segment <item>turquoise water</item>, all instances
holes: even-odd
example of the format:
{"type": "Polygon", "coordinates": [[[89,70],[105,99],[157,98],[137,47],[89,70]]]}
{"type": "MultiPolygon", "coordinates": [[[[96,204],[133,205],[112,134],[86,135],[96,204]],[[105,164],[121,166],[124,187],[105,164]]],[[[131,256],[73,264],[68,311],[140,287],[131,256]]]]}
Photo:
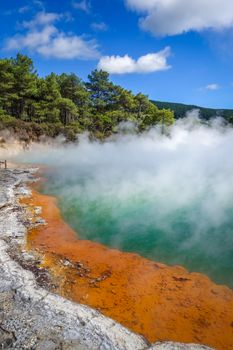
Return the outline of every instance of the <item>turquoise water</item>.
{"type": "MultiPolygon", "coordinates": [[[[177,203],[175,198],[166,198],[171,194],[163,191],[158,194],[154,191],[147,191],[143,190],[133,191],[126,195],[122,189],[122,184],[113,185],[104,189],[91,181],[89,175],[78,174],[69,181],[67,173],[65,184],[61,182],[61,175],[52,173],[48,177],[49,181],[44,189],[45,193],[53,194],[58,198],[60,207],[64,218],[78,233],[81,238],[103,243],[103,244],[129,252],[136,252],[145,257],[168,264],[177,264],[182,265],[192,271],[204,273],[216,282],[226,284],[233,287],[233,234],[233,200],[224,205],[224,215],[217,219],[212,210],[209,214],[203,208],[203,200],[207,197],[210,202],[216,200],[210,187],[199,192],[188,201],[177,203]]],[[[127,187],[131,184],[123,184],[127,187]]]]}
{"type": "Polygon", "coordinates": [[[162,135],[156,128],[140,135],[116,135],[102,143],[97,141],[90,142],[85,135],[80,138],[78,144],[62,145],[58,143],[33,145],[31,149],[21,154],[21,161],[35,162],[49,165],[48,181],[44,191],[57,197],[65,220],[76,230],[81,238],[99,242],[111,247],[118,248],[124,251],[135,252],[145,257],[168,264],[180,264],[192,271],[203,272],[216,282],[233,287],[233,129],[223,126],[216,120],[212,126],[204,125],[197,120],[188,118],[177,122],[167,135],[162,135]]]}

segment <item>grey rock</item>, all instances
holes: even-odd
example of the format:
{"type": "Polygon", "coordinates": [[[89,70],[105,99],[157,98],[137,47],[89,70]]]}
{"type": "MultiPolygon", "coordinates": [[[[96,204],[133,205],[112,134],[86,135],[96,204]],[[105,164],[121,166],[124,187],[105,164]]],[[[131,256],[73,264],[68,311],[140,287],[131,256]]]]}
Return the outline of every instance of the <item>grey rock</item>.
{"type": "Polygon", "coordinates": [[[36,344],[35,350],[55,350],[59,348],[59,344],[57,344],[51,340],[41,340],[43,341],[38,341],[37,346],[36,344]]]}

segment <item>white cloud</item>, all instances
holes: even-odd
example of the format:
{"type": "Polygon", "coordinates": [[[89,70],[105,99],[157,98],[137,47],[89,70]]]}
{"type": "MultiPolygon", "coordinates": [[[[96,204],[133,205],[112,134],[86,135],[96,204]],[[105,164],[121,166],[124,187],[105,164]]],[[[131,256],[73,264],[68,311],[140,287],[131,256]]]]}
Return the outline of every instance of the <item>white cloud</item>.
{"type": "Polygon", "coordinates": [[[233,27],[233,5],[231,0],[195,0],[191,1],[185,0],[124,0],[130,9],[135,10],[142,14],[142,18],[140,20],[140,25],[142,29],[150,32],[156,35],[175,35],[192,30],[199,31],[207,29],[214,29],[216,30],[233,27]]]}
{"type": "Polygon", "coordinates": [[[96,31],[107,31],[108,27],[104,22],[95,22],[91,24],[92,29],[96,31]]]}
{"type": "Polygon", "coordinates": [[[98,69],[104,70],[112,74],[140,73],[148,73],[165,70],[170,69],[168,68],[172,67],[167,64],[167,59],[170,55],[171,51],[169,47],[166,47],[165,49],[156,53],[150,53],[146,55],[142,56],[136,60],[131,57],[127,55],[123,56],[103,56],[100,60],[98,65],[98,69]]]}
{"type": "Polygon", "coordinates": [[[58,20],[62,18],[62,16],[61,14],[53,13],[49,13],[42,11],[43,12],[38,12],[34,18],[30,21],[27,21],[23,22],[23,26],[26,28],[32,28],[32,29],[38,26],[44,26],[53,23],[58,20]]]}
{"type": "Polygon", "coordinates": [[[94,59],[99,57],[97,45],[94,40],[85,40],[83,37],[72,34],[67,34],[59,30],[53,23],[65,16],[54,13],[39,12],[31,21],[23,23],[23,27],[27,30],[24,34],[18,34],[6,41],[5,50],[19,50],[26,49],[30,51],[38,53],[46,57],[51,57],[65,59],[94,59]]]}
{"type": "Polygon", "coordinates": [[[17,35],[7,40],[6,49],[9,50],[16,50],[24,48],[37,51],[41,46],[48,45],[51,41],[53,36],[57,34],[57,29],[52,25],[51,25],[44,27],[42,30],[38,31],[36,30],[30,31],[25,35],[17,35]]]}
{"type": "Polygon", "coordinates": [[[77,2],[73,1],[75,2],[72,2],[73,9],[74,8],[78,10],[85,11],[83,12],[89,13],[90,9],[90,3],[86,0],[82,0],[84,1],[77,2]]]}
{"type": "Polygon", "coordinates": [[[207,85],[205,88],[205,90],[213,91],[217,90],[221,89],[220,88],[219,84],[214,83],[207,85]]]}
{"type": "Polygon", "coordinates": [[[84,41],[81,37],[75,36],[68,36],[63,33],[60,33],[52,40],[48,44],[40,46],[37,51],[44,56],[49,57],[53,57],[65,59],[72,59],[76,58],[81,59],[91,59],[96,58],[99,56],[96,43],[93,41],[84,41]]]}

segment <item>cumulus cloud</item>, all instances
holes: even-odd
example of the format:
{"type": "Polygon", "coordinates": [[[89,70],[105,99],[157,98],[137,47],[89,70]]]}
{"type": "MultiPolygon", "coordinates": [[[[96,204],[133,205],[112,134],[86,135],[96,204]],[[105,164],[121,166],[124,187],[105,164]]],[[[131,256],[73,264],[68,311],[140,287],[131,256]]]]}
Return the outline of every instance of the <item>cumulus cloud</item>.
{"type": "Polygon", "coordinates": [[[190,30],[201,31],[207,29],[214,29],[218,30],[224,28],[228,28],[233,27],[233,19],[232,2],[228,0],[197,0],[193,1],[181,0],[125,0],[127,5],[130,9],[138,11],[143,16],[140,20],[140,25],[142,29],[150,32],[156,35],[175,35],[190,31],[190,30]]]}
{"type": "Polygon", "coordinates": [[[44,45],[38,48],[38,53],[48,57],[53,57],[67,59],[72,59],[76,58],[83,59],[92,59],[98,57],[98,53],[96,47],[95,41],[84,41],[81,37],[75,36],[67,36],[63,33],[59,33],[48,45],[44,45]]]}
{"type": "Polygon", "coordinates": [[[48,46],[51,41],[52,36],[57,34],[57,29],[53,26],[47,26],[40,30],[41,31],[34,30],[29,32],[25,35],[17,35],[12,38],[8,39],[6,47],[7,50],[16,50],[22,48],[26,48],[32,50],[38,51],[40,47],[48,46]]]}
{"type": "Polygon", "coordinates": [[[55,22],[62,19],[67,19],[66,15],[54,13],[39,12],[31,21],[23,22],[23,26],[27,31],[23,34],[17,34],[6,41],[5,50],[13,50],[26,49],[30,51],[38,53],[46,57],[51,57],[65,59],[94,59],[99,57],[97,45],[94,40],[85,40],[83,37],[72,34],[66,34],[65,32],[61,31],[55,26],[55,22]]]}
{"type": "Polygon", "coordinates": [[[164,48],[166,49],[160,51],[156,53],[150,53],[146,55],[140,57],[136,60],[128,55],[122,56],[103,56],[100,60],[98,65],[98,69],[104,70],[112,74],[140,73],[149,73],[153,72],[166,70],[170,68],[171,66],[167,64],[167,59],[170,55],[171,51],[169,47],[164,48]]]}

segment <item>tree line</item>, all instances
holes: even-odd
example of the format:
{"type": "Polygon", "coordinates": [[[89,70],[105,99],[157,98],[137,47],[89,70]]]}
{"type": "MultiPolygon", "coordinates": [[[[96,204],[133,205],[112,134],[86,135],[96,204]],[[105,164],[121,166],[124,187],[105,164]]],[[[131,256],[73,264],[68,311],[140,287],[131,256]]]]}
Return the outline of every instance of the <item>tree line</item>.
{"type": "Polygon", "coordinates": [[[74,140],[77,134],[88,131],[91,136],[102,139],[116,132],[120,123],[125,122],[134,122],[139,133],[157,124],[169,125],[174,122],[174,115],[171,110],[161,109],[149,101],[148,97],[141,93],[135,94],[115,84],[109,80],[109,74],[101,70],[93,70],[88,77],[88,81],[84,82],[74,73],[68,74],[64,73],[60,75],[52,73],[45,77],[39,77],[34,67],[32,59],[19,53],[15,58],[0,59],[0,128],[12,128],[17,132],[26,133],[27,137],[46,135],[54,137],[62,132],[69,140],[74,140]]]}
{"type": "Polygon", "coordinates": [[[193,110],[199,110],[200,118],[205,121],[209,121],[214,118],[218,117],[222,117],[227,122],[232,124],[233,120],[233,109],[217,109],[201,107],[196,105],[188,105],[180,103],[163,102],[159,101],[151,101],[159,108],[171,109],[174,113],[175,119],[185,118],[187,114],[187,112],[189,112],[193,110]]]}

